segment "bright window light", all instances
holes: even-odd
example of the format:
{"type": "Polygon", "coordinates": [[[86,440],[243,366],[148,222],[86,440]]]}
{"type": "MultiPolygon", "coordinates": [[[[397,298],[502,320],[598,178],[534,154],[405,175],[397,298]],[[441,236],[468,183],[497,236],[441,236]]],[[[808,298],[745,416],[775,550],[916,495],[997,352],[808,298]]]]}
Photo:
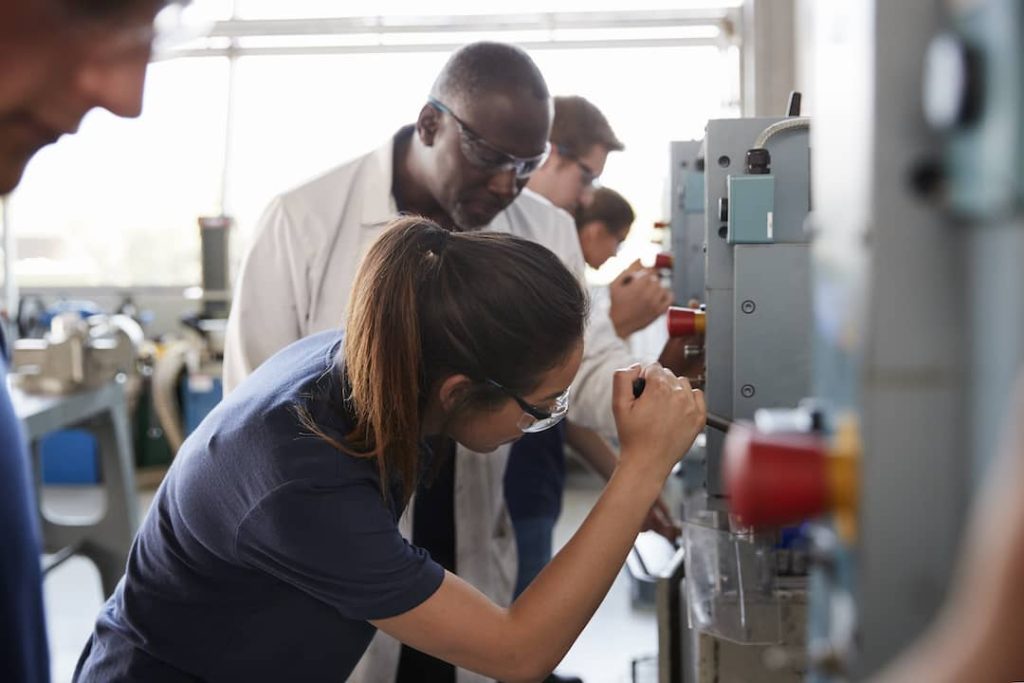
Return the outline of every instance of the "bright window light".
{"type": "MultiPolygon", "coordinates": [[[[275,195],[385,142],[400,126],[413,122],[448,54],[433,45],[392,52],[359,52],[359,40],[349,39],[356,52],[331,54],[259,55],[234,57],[233,81],[229,59],[223,56],[181,57],[151,64],[143,114],[136,121],[119,120],[103,111],[89,114],[79,133],[38,154],[11,202],[10,226],[17,238],[16,276],[21,286],[92,286],[192,285],[199,284],[198,216],[225,211],[237,220],[234,260],[238,261],[265,206],[275,195]]],[[[590,277],[595,282],[607,281],[633,258],[650,258],[660,247],[651,243],[653,222],[667,218],[668,142],[702,137],[707,119],[738,115],[738,48],[721,45],[667,45],[653,42],[647,46],[530,48],[554,95],[583,95],[601,108],[628,149],[611,155],[601,181],[630,199],[638,218],[620,255],[590,277]]],[[[373,2],[237,0],[236,17],[277,19],[346,14],[423,14],[421,2],[373,2]]],[[[675,2],[647,2],[651,9],[727,8],[739,2],[675,2]]],[[[522,12],[579,10],[579,3],[546,1],[515,7],[522,12]]],[[[479,3],[438,2],[431,6],[432,13],[481,12],[479,3]]],[[[623,10],[622,1],[588,2],[587,10],[623,10]]],[[[465,31],[447,32],[455,45],[481,37],[465,31]]],[[[655,27],[646,32],[647,40],[660,41],[670,34],[655,27]]],[[[291,37],[291,46],[309,49],[309,37],[291,37]]],[[[435,36],[446,32],[439,16],[435,36]]],[[[277,35],[267,45],[285,45],[277,35]]]]}
{"type": "Polygon", "coordinates": [[[29,166],[19,189],[12,195],[10,223],[18,242],[15,275],[20,286],[175,285],[200,281],[198,216],[218,212],[223,161],[228,63],[225,58],[178,59],[151,65],[142,116],[135,120],[120,119],[98,109],[87,116],[79,132],[40,152],[29,166]]]}

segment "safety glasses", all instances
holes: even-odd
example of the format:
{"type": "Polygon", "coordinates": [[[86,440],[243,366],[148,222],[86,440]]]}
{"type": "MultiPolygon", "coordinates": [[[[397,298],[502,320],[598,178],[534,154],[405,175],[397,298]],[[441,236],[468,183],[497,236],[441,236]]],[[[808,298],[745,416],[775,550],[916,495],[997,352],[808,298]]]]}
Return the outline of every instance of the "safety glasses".
{"type": "Polygon", "coordinates": [[[471,164],[492,173],[513,170],[517,179],[527,179],[544,163],[550,152],[550,143],[546,143],[544,151],[540,154],[532,157],[518,157],[503,151],[490,143],[469,127],[444,104],[433,97],[428,97],[428,104],[438,111],[451,117],[458,127],[460,134],[460,148],[464,156],[471,164]]]}
{"type": "Polygon", "coordinates": [[[532,405],[528,403],[518,395],[495,381],[488,379],[487,383],[511,397],[524,412],[517,424],[518,428],[524,433],[535,433],[544,431],[556,425],[564,419],[567,413],[571,386],[555,398],[552,409],[547,411],[532,405]]]}
{"type": "Polygon", "coordinates": [[[587,164],[583,162],[564,145],[556,145],[559,155],[575,163],[579,168],[581,172],[581,183],[584,188],[589,187],[596,189],[600,186],[599,175],[591,168],[587,164]]]}

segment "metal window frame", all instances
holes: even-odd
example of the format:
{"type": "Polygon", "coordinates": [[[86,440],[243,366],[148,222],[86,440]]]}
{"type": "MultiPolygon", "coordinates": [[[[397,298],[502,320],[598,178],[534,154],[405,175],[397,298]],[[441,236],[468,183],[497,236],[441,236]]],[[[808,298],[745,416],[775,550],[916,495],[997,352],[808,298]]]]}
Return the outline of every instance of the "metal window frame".
{"type": "Polygon", "coordinates": [[[438,16],[427,15],[284,19],[231,19],[215,23],[206,40],[214,41],[212,45],[186,46],[167,52],[166,58],[214,56],[261,56],[451,51],[462,44],[451,40],[407,42],[410,37],[434,34],[476,34],[482,38],[494,33],[547,31],[547,38],[516,42],[525,49],[581,49],[585,48],[711,46],[722,48],[739,44],[742,24],[738,7],[716,7],[706,9],[587,12],[547,12],[438,16]],[[377,43],[354,45],[307,45],[301,44],[267,47],[242,45],[239,41],[249,38],[307,38],[316,36],[329,37],[358,36],[377,36],[377,43]],[[717,37],[642,38],[643,29],[694,28],[707,27],[715,29],[717,37]],[[559,31],[596,32],[604,29],[624,29],[637,32],[637,37],[569,38],[557,35],[559,31]]]}

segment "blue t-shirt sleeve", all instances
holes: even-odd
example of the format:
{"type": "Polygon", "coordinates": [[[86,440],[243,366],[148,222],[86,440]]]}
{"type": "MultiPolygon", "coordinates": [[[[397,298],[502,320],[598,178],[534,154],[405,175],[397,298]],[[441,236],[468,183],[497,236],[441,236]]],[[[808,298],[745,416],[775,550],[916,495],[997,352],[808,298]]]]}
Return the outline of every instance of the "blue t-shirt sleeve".
{"type": "Polygon", "coordinates": [[[28,472],[28,457],[23,435],[6,388],[6,365],[0,356],[0,676],[5,680],[33,683],[49,681],[49,665],[43,606],[39,543],[32,481],[28,472]]]}
{"type": "Polygon", "coordinates": [[[336,483],[302,480],[287,483],[268,495],[240,523],[236,541],[236,549],[240,560],[337,609],[343,617],[358,620],[371,620],[397,616],[421,604],[436,591],[444,577],[444,571],[423,549],[413,546],[401,536],[392,513],[372,480],[347,481],[336,483]]]}

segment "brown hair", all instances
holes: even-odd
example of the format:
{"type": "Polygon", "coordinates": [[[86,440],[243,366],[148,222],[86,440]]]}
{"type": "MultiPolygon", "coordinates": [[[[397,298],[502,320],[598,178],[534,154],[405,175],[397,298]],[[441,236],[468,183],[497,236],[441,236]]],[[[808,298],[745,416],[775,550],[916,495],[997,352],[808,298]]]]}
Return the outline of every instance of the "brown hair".
{"type": "Polygon", "coordinates": [[[370,249],[360,267],[351,293],[343,349],[347,409],[354,417],[354,426],[342,445],[311,424],[306,411],[303,421],[308,428],[351,455],[376,458],[384,497],[395,478],[401,483],[405,502],[412,496],[418,475],[422,417],[430,391],[437,381],[452,374],[464,374],[475,382],[455,410],[492,408],[508,398],[485,380],[492,380],[521,395],[535,390],[544,373],[562,361],[581,340],[587,313],[587,299],[577,280],[549,249],[532,242],[503,233],[452,233],[421,217],[404,217],[393,222],[370,249]]]}
{"type": "Polygon", "coordinates": [[[622,151],[624,146],[614,133],[608,121],[599,109],[585,98],[578,96],[555,96],[554,101],[554,116],[550,140],[553,146],[561,146],[570,156],[582,156],[587,154],[593,146],[599,145],[610,151],[622,151]]]}
{"type": "Polygon", "coordinates": [[[607,229],[616,235],[629,229],[635,219],[635,214],[629,203],[621,194],[607,187],[599,187],[594,191],[591,202],[586,206],[582,206],[577,210],[575,218],[577,230],[582,229],[586,224],[597,221],[603,222],[607,229]]]}

